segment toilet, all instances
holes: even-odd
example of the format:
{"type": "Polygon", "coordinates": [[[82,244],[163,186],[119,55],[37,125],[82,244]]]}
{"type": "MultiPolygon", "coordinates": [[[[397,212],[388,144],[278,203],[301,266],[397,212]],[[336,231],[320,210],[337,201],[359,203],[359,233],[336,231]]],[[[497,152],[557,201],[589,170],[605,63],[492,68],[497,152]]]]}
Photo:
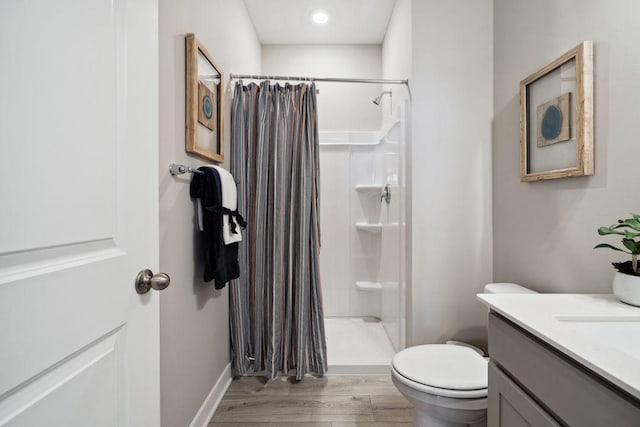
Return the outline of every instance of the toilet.
{"type": "MultiPolygon", "coordinates": [[[[487,426],[488,359],[481,350],[468,344],[452,341],[445,344],[432,344],[413,346],[401,351],[394,356],[391,365],[392,380],[397,389],[415,406],[414,425],[422,427],[436,427],[487,426]]],[[[485,286],[484,293],[537,293],[514,283],[493,283],[485,286]]]]}

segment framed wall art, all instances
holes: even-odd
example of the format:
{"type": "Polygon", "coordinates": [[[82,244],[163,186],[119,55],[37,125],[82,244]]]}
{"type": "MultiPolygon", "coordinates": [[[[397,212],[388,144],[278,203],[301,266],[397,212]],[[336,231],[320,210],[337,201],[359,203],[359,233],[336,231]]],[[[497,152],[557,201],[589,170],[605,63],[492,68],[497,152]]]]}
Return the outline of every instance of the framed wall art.
{"type": "Polygon", "coordinates": [[[521,134],[520,139],[521,149],[520,159],[521,181],[536,181],[577,176],[594,175],[593,121],[593,44],[589,41],[585,41],[520,82],[520,114],[521,134]]]}
{"type": "Polygon", "coordinates": [[[196,39],[194,34],[190,33],[185,37],[186,49],[186,110],[185,121],[186,131],[185,150],[189,153],[196,154],[208,160],[219,163],[224,162],[223,115],[223,89],[224,75],[222,69],[215,62],[204,46],[196,39]]]}

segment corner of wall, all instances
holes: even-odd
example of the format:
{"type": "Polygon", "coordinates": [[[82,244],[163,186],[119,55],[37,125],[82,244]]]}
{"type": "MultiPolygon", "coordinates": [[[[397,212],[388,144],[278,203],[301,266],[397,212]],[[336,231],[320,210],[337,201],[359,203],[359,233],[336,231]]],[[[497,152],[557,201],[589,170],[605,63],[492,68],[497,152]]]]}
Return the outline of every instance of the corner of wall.
{"type": "Polygon", "coordinates": [[[218,407],[231,383],[233,378],[231,372],[231,366],[229,363],[222,372],[214,385],[202,404],[189,426],[192,427],[206,427],[210,425],[210,421],[218,407]]]}
{"type": "Polygon", "coordinates": [[[493,112],[493,37],[491,0],[471,2],[443,2],[436,0],[412,1],[412,77],[411,86],[413,98],[412,173],[412,339],[413,344],[443,342],[451,338],[482,344],[486,339],[486,311],[474,298],[492,278],[491,172],[489,168],[491,155],[491,123],[493,112]],[[452,236],[465,236],[464,250],[452,236]],[[453,18],[458,23],[454,28],[449,23],[453,18]]]}

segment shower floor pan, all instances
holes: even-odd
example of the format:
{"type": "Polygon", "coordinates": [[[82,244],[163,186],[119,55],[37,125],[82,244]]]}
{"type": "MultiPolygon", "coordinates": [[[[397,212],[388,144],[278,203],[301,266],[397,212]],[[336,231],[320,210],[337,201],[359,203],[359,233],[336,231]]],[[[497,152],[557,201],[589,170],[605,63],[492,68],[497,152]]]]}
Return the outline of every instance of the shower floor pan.
{"type": "Polygon", "coordinates": [[[328,375],[361,374],[382,374],[389,373],[390,364],[395,351],[379,319],[370,317],[364,318],[332,317],[325,318],[325,330],[327,345],[328,375]]]}

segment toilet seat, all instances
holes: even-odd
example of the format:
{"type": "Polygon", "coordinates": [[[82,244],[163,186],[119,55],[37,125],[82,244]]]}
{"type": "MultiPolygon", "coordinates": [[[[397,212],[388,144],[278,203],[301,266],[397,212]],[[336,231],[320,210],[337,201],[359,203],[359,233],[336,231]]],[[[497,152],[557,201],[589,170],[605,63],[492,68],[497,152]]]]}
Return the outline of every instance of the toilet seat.
{"type": "Polygon", "coordinates": [[[461,346],[441,344],[430,344],[411,347],[396,354],[392,361],[392,373],[396,379],[412,389],[437,396],[461,399],[476,399],[486,397],[488,390],[488,361],[470,348],[461,346]]]}

